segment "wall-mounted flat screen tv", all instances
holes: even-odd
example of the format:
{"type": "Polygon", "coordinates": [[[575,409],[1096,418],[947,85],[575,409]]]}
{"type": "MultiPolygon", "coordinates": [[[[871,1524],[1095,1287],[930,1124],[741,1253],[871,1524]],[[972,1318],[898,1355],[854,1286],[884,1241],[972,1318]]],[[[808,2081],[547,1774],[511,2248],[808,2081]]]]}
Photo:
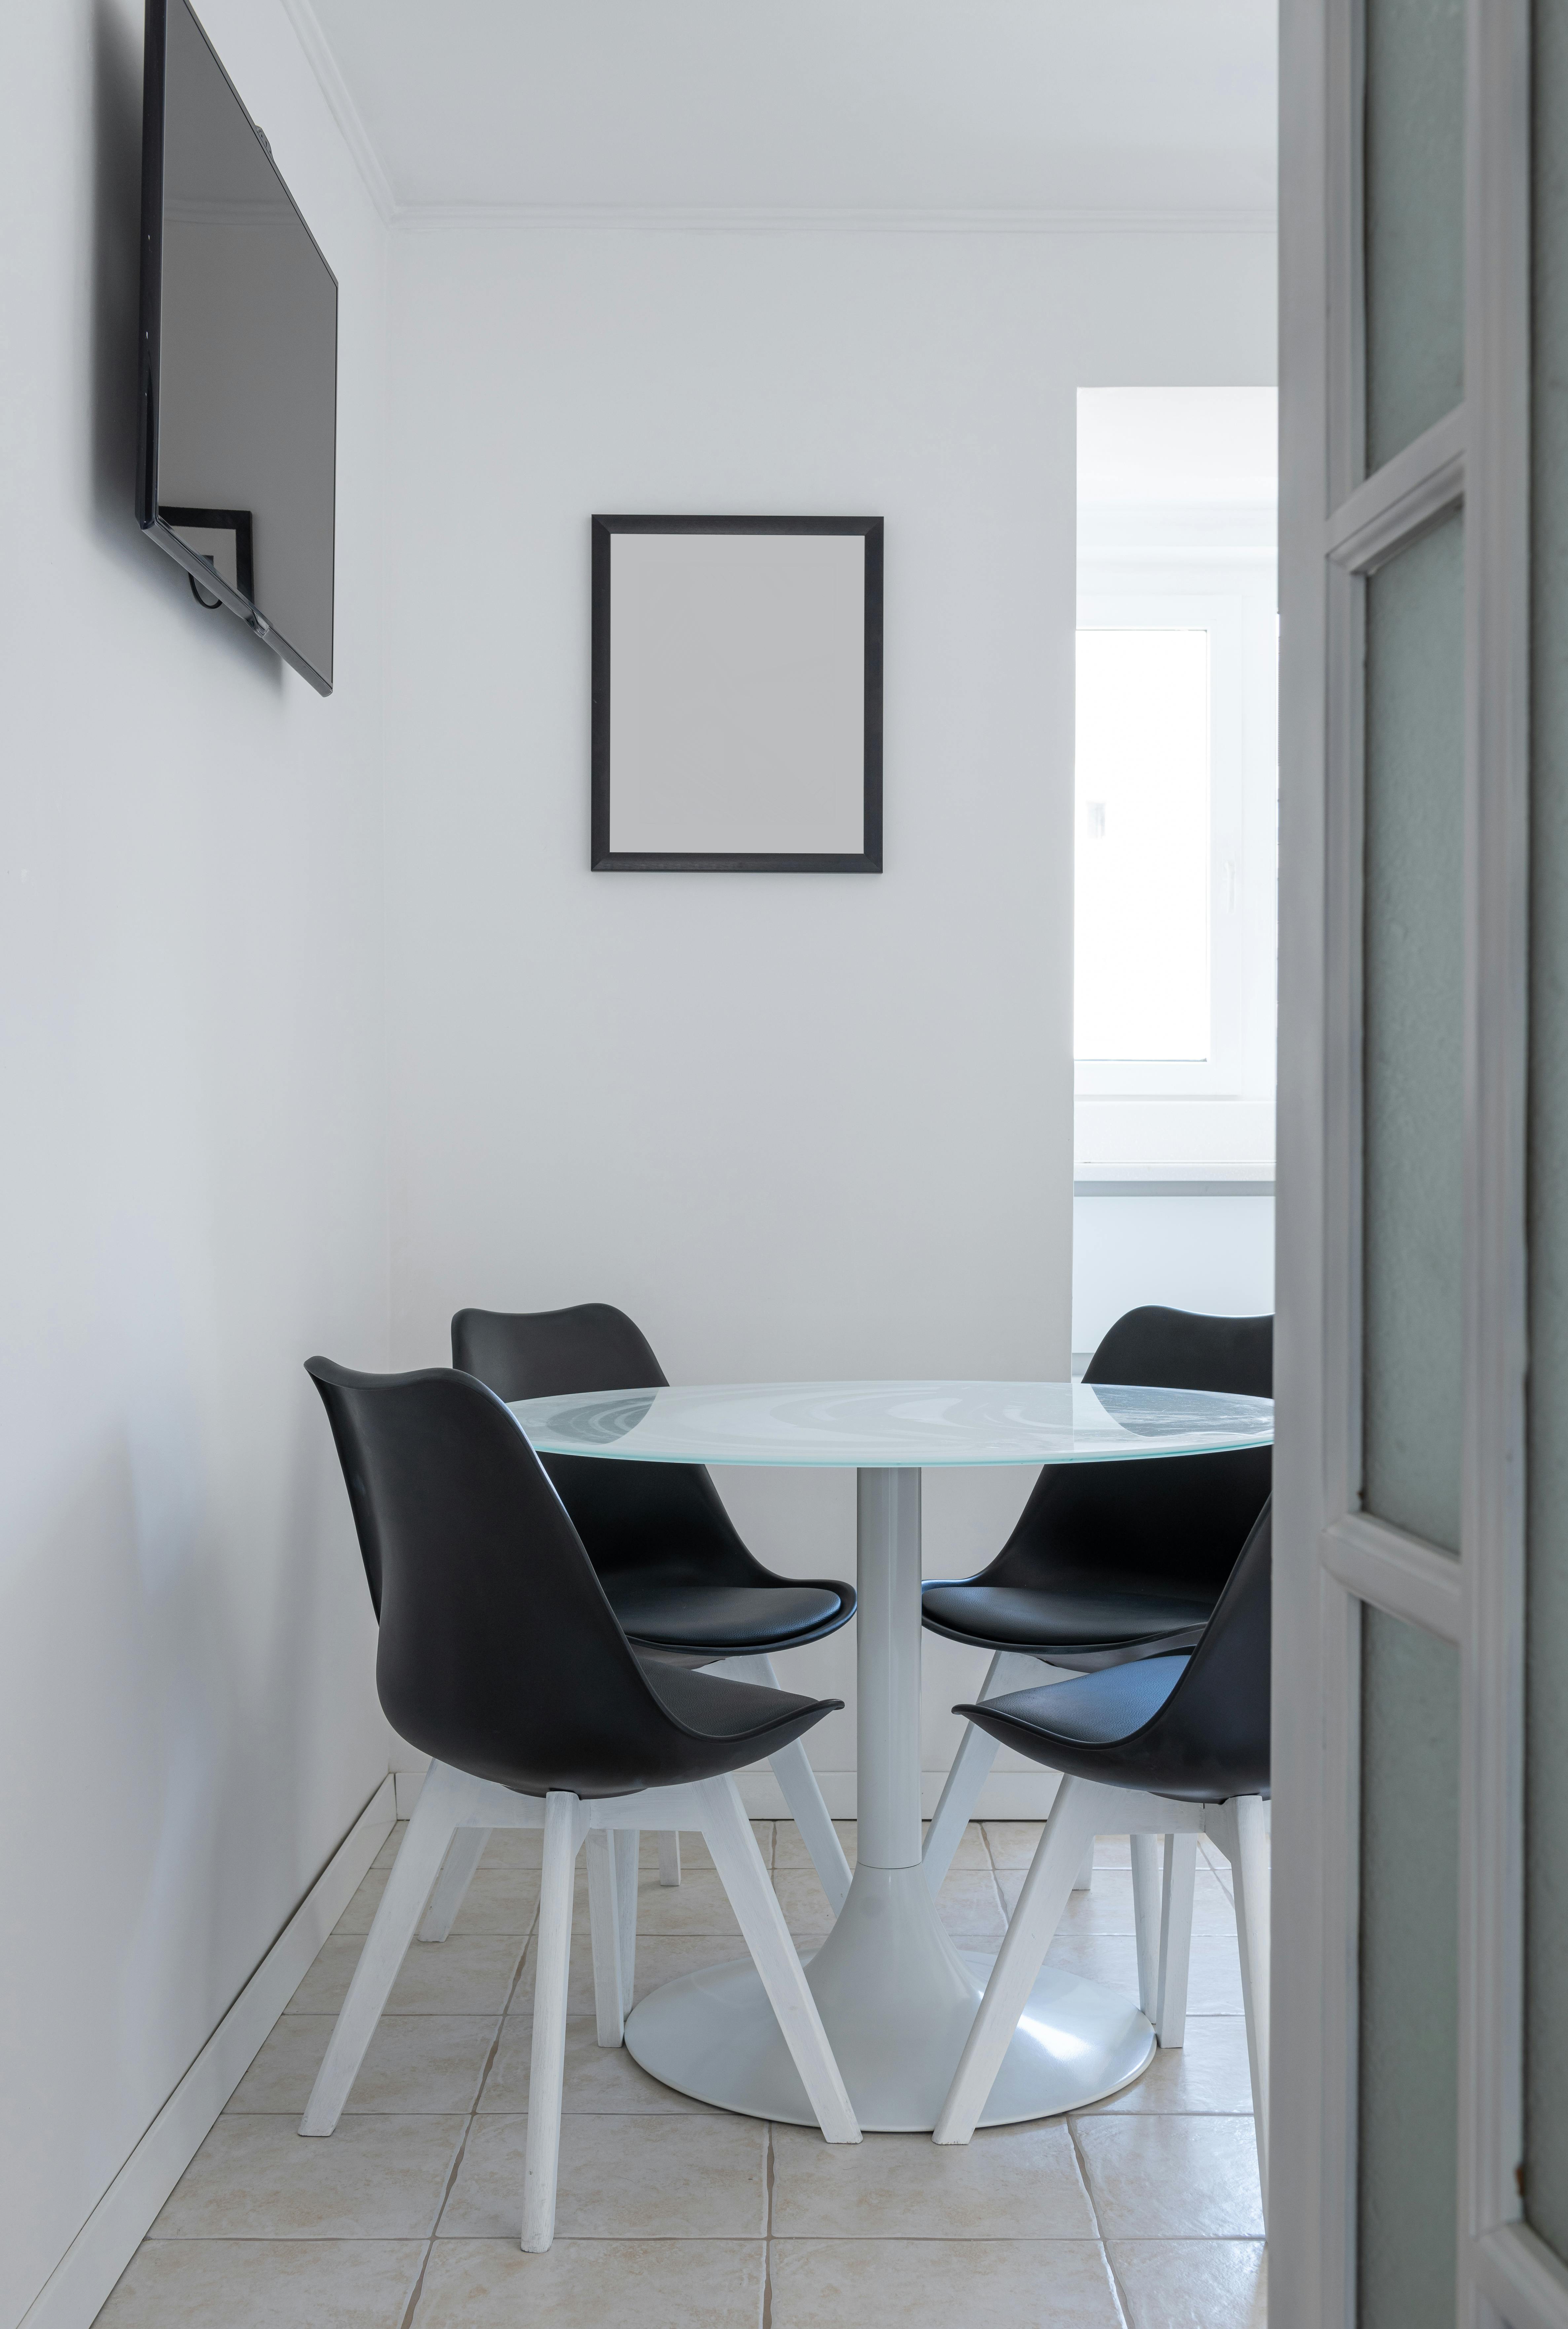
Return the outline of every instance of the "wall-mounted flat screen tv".
{"type": "Polygon", "coordinates": [[[227,607],[324,695],[333,686],[338,283],[187,0],[147,0],[145,72],[141,271],[139,523],[188,573],[203,605],[227,607]]]}

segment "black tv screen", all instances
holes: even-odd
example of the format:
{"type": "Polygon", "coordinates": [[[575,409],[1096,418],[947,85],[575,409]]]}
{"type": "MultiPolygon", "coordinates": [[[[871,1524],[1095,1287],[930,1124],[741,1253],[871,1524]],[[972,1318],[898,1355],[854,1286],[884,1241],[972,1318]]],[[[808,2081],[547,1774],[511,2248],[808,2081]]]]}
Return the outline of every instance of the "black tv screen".
{"type": "Polygon", "coordinates": [[[337,282],[275,165],[265,137],[251,119],[186,0],[148,0],[144,97],[138,521],[186,570],[202,604],[227,606],[324,695],[333,686],[337,282]]]}

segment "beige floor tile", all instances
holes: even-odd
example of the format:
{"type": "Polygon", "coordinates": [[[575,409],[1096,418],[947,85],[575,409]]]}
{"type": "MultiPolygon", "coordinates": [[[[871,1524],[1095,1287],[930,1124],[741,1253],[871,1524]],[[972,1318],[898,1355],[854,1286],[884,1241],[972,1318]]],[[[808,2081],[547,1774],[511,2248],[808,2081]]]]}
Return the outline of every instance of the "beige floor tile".
{"type": "MultiPolygon", "coordinates": [[[[1059,1930],[1047,1953],[1047,1963],[1067,1968],[1135,1998],[1138,1988],[1135,1943],[1131,1935],[1059,1930]]],[[[1194,1937],[1189,1963],[1188,2013],[1196,2015],[1240,2014],[1242,2011],[1239,1958],[1235,1939],[1198,1932],[1194,1937]]]]}
{"type": "MultiPolygon", "coordinates": [[[[762,2237],[766,2224],[766,2127],[760,2122],[727,2115],[620,2117],[563,2115],[557,2214],[558,2236],[609,2239],[746,2239],[762,2237]]],[[[526,2118],[496,2117],[475,2118],[452,2192],[441,2217],[439,2236],[480,2239],[517,2237],[521,2218],[526,2118]]]]}
{"type": "MultiPolygon", "coordinates": [[[[971,1822],[965,1829],[950,1864],[953,1869],[981,1871],[989,1870],[993,1865],[980,1822],[971,1822]]],[[[923,1822],[923,1844],[929,1833],[930,1822],[923,1822]]]]}
{"type": "Polygon", "coordinates": [[[423,2241],[261,2240],[159,2240],[143,2244],[97,2319],[98,2329],[399,2329],[425,2252],[423,2241]]]}
{"type": "Polygon", "coordinates": [[[490,1831],[480,1868],[501,1866],[539,1869],[542,1864],[542,1831],[538,1829],[497,1829],[490,1831]]]}
{"type": "Polygon", "coordinates": [[[1234,2117],[1174,2117],[1106,2114],[1075,2119],[1073,2130],[1082,2153],[1102,2232],[1108,2241],[1190,2238],[1242,2239],[1261,2237],[1263,2230],[1255,2149],[1251,2119],[1234,2117]]]}
{"type": "MultiPolygon", "coordinates": [[[[813,1865],[797,1825],[792,1819],[775,1822],[775,1868],[811,1870],[813,1865]]],[[[833,1824],[850,1867],[856,1863],[857,1843],[857,1823],[853,1820],[836,1820],[833,1824]]]]}
{"type": "MultiPolygon", "coordinates": [[[[994,1865],[999,1869],[1028,1870],[1043,1832],[1043,1823],[1019,1821],[986,1822],[982,1825],[994,1865]]],[[[1130,1842],[1126,1836],[1100,1836],[1095,1842],[1095,1869],[1131,1869],[1130,1842]]]]}
{"type": "Polygon", "coordinates": [[[1261,2242],[1193,2239],[1116,2242],[1110,2254],[1132,2329],[1265,2329],[1267,2312],[1265,2253],[1261,2242]]]}
{"type": "MultiPolygon", "coordinates": [[[[637,1910],[638,1936],[692,1933],[716,1933],[737,1937],[739,1928],[718,1875],[712,1868],[684,1867],[680,1887],[664,1888],[659,1884],[655,1872],[640,1870],[637,1910]]],[[[586,1892],[581,1909],[586,1921],[586,1892]]]]}
{"type": "Polygon", "coordinates": [[[821,1941],[832,1928],[835,1919],[814,1870],[809,1867],[775,1867],[773,1875],[774,1887],[792,1934],[821,1941]]]}
{"type": "MultiPolygon", "coordinates": [[[[524,1936],[531,1929],[537,1915],[540,1891],[540,1871],[505,1863],[489,1864],[488,1855],[474,1876],[452,1929],[453,1938],[476,1933],[524,1936]]],[[[337,1936],[367,1936],[390,1871],[375,1866],[366,1876],[333,1930],[337,1936]]]]}
{"type": "MultiPolygon", "coordinates": [[[[628,2115],[710,2114],[709,2107],[675,2091],[642,2071],[624,2047],[606,2050],[597,2045],[594,2016],[588,2013],[568,2019],[563,2103],[565,2111],[628,2115]]],[[[517,2114],[528,2108],[531,2015],[514,2012],[503,2023],[500,2044],[478,2107],[485,2115],[517,2114]]]]}
{"type": "MultiPolygon", "coordinates": [[[[506,2006],[524,1944],[520,1936],[455,1935],[439,1945],[411,1943],[388,2003],[387,2013],[483,2014],[498,2018],[506,2006]]],[[[335,2013],[342,2005],[362,1946],[358,1938],[330,1937],[290,2001],[289,2012],[335,2013]]]]}
{"type": "Polygon", "coordinates": [[[1006,1917],[995,1878],[991,1872],[954,1867],[948,1874],[937,1897],[938,1914],[949,1933],[988,1937],[991,1948],[994,1951],[1006,1930],[1006,1917]]]}
{"type": "Polygon", "coordinates": [[[1027,1870],[1033,1858],[1043,1832],[1043,1824],[1038,1822],[1014,1821],[998,1822],[988,1821],[982,1824],[983,1835],[993,1864],[999,1869],[1027,1870]]]}
{"type": "Polygon", "coordinates": [[[546,2255],[524,2256],[514,2239],[442,2239],[432,2252],[413,2329],[756,2329],[761,2315],[765,2249],[761,2240],[577,2240],[559,2238],[546,2255]]]}
{"type": "MultiPolygon", "coordinates": [[[[1088,1891],[1071,1894],[1058,1930],[1127,1934],[1135,1932],[1131,1870],[1098,1869],[1088,1891]]],[[[1199,1870],[1195,1884],[1193,1931],[1234,1939],[1235,1928],[1233,1905],[1207,1868],[1199,1870]]],[[[1009,1917],[1017,1906],[1028,1871],[1000,1870],[998,1879],[1009,1917]]]]}
{"type": "Polygon", "coordinates": [[[294,2116],[226,2114],[219,2118],[152,2228],[150,2239],[215,2239],[382,2240],[418,2238],[432,2230],[465,2121],[458,2116],[345,2115],[331,2138],[301,2138],[294,2116]]]}
{"type": "Polygon", "coordinates": [[[911,2239],[775,2239],[772,2253],[772,2329],[1121,2329],[1121,2318],[1103,2255],[1096,2240],[911,2239]]]}
{"type": "MultiPolygon", "coordinates": [[[[377,2028],[345,2109],[351,2113],[464,2113],[472,2110],[499,2023],[493,2016],[386,2015],[377,2028]]],[[[280,2113],[297,2116],[304,2108],[335,2023],[334,2015],[287,2013],[280,2018],[227,2107],[231,2113],[280,2113]]]]}
{"type": "MultiPolygon", "coordinates": [[[[681,1832],[681,1854],[683,1875],[687,1868],[710,1870],[713,1863],[707,1845],[699,1833],[681,1832]]],[[[642,1870],[656,1872],[658,1863],[658,1831],[641,1831],[639,1860],[642,1870]]],[[[772,1822],[753,1822],[753,1827],[765,1862],[769,1860],[771,1853],[772,1822]]]]}
{"type": "MultiPolygon", "coordinates": [[[[666,1982],[705,1966],[746,1957],[745,1945],[737,1934],[640,1935],[636,1946],[634,1995],[636,2002],[666,1982]]],[[[574,1929],[568,1987],[568,2012],[585,2014],[592,2012],[594,1998],[591,1950],[586,1920],[574,1929]]],[[[515,1993],[513,2011],[531,2012],[533,1974],[531,1961],[526,1962],[515,1993]]]]}
{"type": "Polygon", "coordinates": [[[1241,2016],[1188,2017],[1183,2047],[1161,2050],[1142,2077],[1092,2109],[1094,2114],[1251,2114],[1252,2098],[1244,2023],[1241,2016]]]}
{"type": "Polygon", "coordinates": [[[451,1938],[473,1935],[526,1935],[534,1928],[540,1902],[540,1870],[512,1863],[482,1864],[474,1878],[453,1925],[451,1938]]]}
{"type": "Polygon", "coordinates": [[[923,2135],[867,2135],[859,2145],[829,2145],[812,2130],[783,2126],[774,2128],[773,2230],[775,2237],[861,2239],[1094,2239],[1096,2228],[1068,2130],[1061,2121],[981,2131],[965,2146],[937,2146],[923,2135]]]}

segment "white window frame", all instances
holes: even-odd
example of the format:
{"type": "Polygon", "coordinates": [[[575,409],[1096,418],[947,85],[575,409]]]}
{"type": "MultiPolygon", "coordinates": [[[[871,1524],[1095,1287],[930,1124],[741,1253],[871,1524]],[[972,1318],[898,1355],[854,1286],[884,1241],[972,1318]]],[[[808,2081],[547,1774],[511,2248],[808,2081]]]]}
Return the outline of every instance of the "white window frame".
{"type": "Polygon", "coordinates": [[[1075,1089],[1080,1098],[1192,1099],[1272,1098],[1274,1065],[1276,784],[1273,557],[1266,552],[1220,561],[1084,559],[1079,565],[1078,629],[1203,629],[1208,634],[1210,709],[1209,862],[1209,1052],[1204,1061],[1075,1060],[1075,1089]]]}

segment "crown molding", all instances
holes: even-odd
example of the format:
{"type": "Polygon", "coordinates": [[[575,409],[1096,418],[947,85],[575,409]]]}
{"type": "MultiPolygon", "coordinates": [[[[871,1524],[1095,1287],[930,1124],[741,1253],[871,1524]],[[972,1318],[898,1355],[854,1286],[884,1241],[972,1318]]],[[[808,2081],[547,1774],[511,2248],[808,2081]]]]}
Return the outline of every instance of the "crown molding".
{"type": "MultiPolygon", "coordinates": [[[[908,208],[775,206],[576,205],[504,203],[437,202],[397,204],[390,222],[399,227],[491,226],[548,231],[595,230],[644,232],[1045,235],[1152,234],[1275,235],[1278,222],[1273,210],[1258,208],[908,208]]],[[[306,0],[286,0],[286,5],[306,5],[306,0]]]]}
{"type": "Polygon", "coordinates": [[[310,0],[282,0],[282,5],[379,216],[389,226],[397,218],[399,207],[391,186],[310,0]]]}
{"type": "Polygon", "coordinates": [[[531,203],[451,201],[399,203],[310,0],[280,0],[379,216],[390,227],[493,226],[518,229],[688,233],[818,233],[1112,235],[1276,235],[1277,213],[1269,206],[961,207],[934,208],[531,203]]]}

